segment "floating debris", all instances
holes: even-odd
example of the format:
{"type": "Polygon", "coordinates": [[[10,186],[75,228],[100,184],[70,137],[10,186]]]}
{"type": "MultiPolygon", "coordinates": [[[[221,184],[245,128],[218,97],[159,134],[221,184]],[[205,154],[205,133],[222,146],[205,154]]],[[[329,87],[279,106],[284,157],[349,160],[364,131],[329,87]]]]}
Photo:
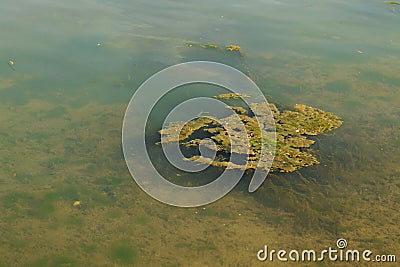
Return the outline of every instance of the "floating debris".
{"type": "MultiPolygon", "coordinates": [[[[258,119],[269,116],[265,113],[268,103],[251,103],[250,108],[254,115],[248,113],[244,107],[228,106],[237,114],[219,119],[219,123],[211,117],[201,117],[187,123],[183,122],[174,122],[159,131],[162,136],[162,143],[179,142],[181,146],[190,149],[194,147],[198,148],[202,138],[211,138],[215,144],[203,144],[209,149],[215,151],[217,156],[213,159],[198,155],[194,155],[184,160],[230,169],[240,169],[244,170],[260,168],[274,172],[292,172],[304,167],[320,163],[309,148],[315,143],[306,136],[314,136],[332,130],[341,126],[342,122],[339,117],[328,112],[301,104],[295,105],[293,109],[280,112],[274,104],[269,104],[268,108],[271,112],[275,123],[276,135],[260,128],[258,119]],[[231,162],[229,158],[233,155],[240,155],[244,162],[231,162]],[[222,128],[221,124],[229,125],[229,129],[222,128]],[[275,148],[275,155],[271,152],[269,148],[275,148]],[[237,121],[237,117],[240,117],[241,127],[237,121]],[[264,153],[269,153],[267,157],[261,157],[264,153]],[[197,137],[191,139],[193,135],[197,137]]],[[[241,95],[235,94],[224,94],[215,97],[225,99],[238,99],[241,95]]]]}
{"type": "Polygon", "coordinates": [[[250,97],[248,95],[235,93],[225,93],[227,94],[222,94],[215,96],[213,96],[213,98],[220,99],[233,99],[246,98],[250,97]]]}
{"type": "Polygon", "coordinates": [[[209,49],[217,49],[229,51],[236,51],[240,52],[241,51],[241,47],[236,45],[232,45],[224,47],[225,46],[221,46],[221,47],[215,44],[208,44],[191,42],[187,42],[183,44],[188,47],[199,47],[209,49]]]}
{"type": "Polygon", "coordinates": [[[218,47],[217,45],[213,44],[206,44],[198,43],[194,43],[190,42],[192,43],[184,43],[185,46],[190,47],[197,47],[206,48],[217,49],[218,47]]]}
{"type": "Polygon", "coordinates": [[[241,47],[236,45],[231,45],[226,48],[228,51],[241,51],[241,47]]]}
{"type": "Polygon", "coordinates": [[[15,67],[15,63],[11,58],[8,62],[8,64],[13,71],[16,71],[15,67]]]}
{"type": "Polygon", "coordinates": [[[207,45],[207,47],[211,48],[215,48],[214,49],[219,47],[217,45],[209,44],[211,45],[207,45]]]}
{"type": "Polygon", "coordinates": [[[383,3],[386,3],[384,4],[393,5],[400,5],[400,2],[391,1],[387,1],[383,3]]]}

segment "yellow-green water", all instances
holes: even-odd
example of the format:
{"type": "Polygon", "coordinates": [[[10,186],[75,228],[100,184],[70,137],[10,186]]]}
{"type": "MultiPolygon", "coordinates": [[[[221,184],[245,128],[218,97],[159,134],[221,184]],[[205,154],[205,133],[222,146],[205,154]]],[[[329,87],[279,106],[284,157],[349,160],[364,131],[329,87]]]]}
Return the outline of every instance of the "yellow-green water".
{"type": "MultiPolygon", "coordinates": [[[[400,37],[398,33],[400,6],[386,4],[382,1],[262,1],[107,1],[2,1],[0,12],[0,254],[0,264],[7,266],[256,266],[287,264],[276,262],[259,262],[255,253],[265,245],[278,249],[324,249],[335,244],[339,237],[345,238],[353,249],[370,249],[376,254],[397,254],[400,247],[400,152],[400,73],[400,37]],[[274,101],[290,106],[301,103],[321,108],[341,116],[344,122],[342,127],[327,135],[317,138],[314,147],[322,164],[291,174],[271,174],[258,191],[247,194],[248,179],[244,179],[233,191],[219,201],[200,208],[177,208],[162,204],[146,195],[132,180],[122,156],[121,143],[121,126],[126,106],[137,87],[154,73],[173,64],[198,59],[222,61],[249,72],[264,93],[274,101]],[[185,47],[184,42],[210,43],[225,46],[234,44],[242,47],[242,59],[208,50],[185,47]],[[11,58],[16,63],[14,72],[7,63],[11,58]],[[73,207],[74,201],[80,201],[81,205],[73,207]]],[[[166,172],[175,178],[176,172],[166,166],[166,172]]],[[[347,265],[324,261],[324,265],[347,265]]],[[[319,263],[302,263],[306,266],[323,265],[319,263]]]]}

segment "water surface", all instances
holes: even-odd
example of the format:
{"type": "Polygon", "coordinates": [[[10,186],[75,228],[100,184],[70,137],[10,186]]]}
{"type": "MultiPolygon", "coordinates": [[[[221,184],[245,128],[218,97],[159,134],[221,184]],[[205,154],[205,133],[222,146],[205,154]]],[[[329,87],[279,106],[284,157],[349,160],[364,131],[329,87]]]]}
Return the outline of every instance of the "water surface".
{"type": "MultiPolygon", "coordinates": [[[[400,171],[399,135],[400,125],[400,76],[398,67],[400,62],[399,6],[385,4],[381,1],[282,1],[262,0],[246,2],[240,1],[95,1],[3,1],[0,10],[0,148],[1,264],[5,266],[242,266],[257,266],[256,252],[265,245],[278,249],[322,249],[335,245],[337,238],[344,237],[352,249],[369,249],[378,254],[394,254],[399,251],[400,171]],[[132,181],[122,156],[121,145],[121,127],[126,106],[137,87],[154,73],[168,66],[191,60],[215,60],[235,66],[250,75],[272,101],[288,107],[301,103],[321,108],[341,116],[345,124],[338,130],[317,138],[314,148],[322,164],[290,174],[271,174],[258,191],[252,195],[246,192],[249,179],[244,179],[235,190],[222,199],[205,207],[186,209],[170,207],[151,199],[132,181]],[[214,44],[220,46],[239,45],[242,49],[242,56],[184,46],[188,42],[214,44]],[[9,58],[15,61],[15,72],[7,65],[9,58]],[[81,205],[74,208],[73,201],[80,201],[81,205]]],[[[166,172],[179,182],[186,183],[185,178],[166,165],[166,172]]]]}

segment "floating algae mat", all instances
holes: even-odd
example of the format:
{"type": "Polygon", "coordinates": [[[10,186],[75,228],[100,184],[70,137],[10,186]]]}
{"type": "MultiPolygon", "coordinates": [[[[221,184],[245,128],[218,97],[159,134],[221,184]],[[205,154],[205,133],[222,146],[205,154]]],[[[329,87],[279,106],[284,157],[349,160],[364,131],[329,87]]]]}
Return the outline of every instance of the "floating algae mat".
{"type": "MultiPolygon", "coordinates": [[[[207,164],[217,167],[223,167],[231,169],[240,169],[244,170],[260,168],[274,172],[293,172],[303,167],[318,164],[318,160],[312,152],[310,148],[314,141],[306,137],[315,136],[340,127],[342,123],[339,117],[320,109],[298,104],[291,110],[279,111],[275,105],[265,103],[250,103],[250,110],[240,106],[227,105],[226,107],[231,109],[236,113],[222,119],[226,125],[238,124],[234,117],[239,117],[244,127],[236,127],[232,130],[228,131],[221,125],[221,121],[211,116],[204,116],[196,118],[188,122],[179,121],[170,123],[160,130],[161,137],[161,143],[179,143],[180,148],[193,153],[184,159],[202,164],[207,164]],[[259,111],[265,111],[267,107],[271,111],[275,125],[276,132],[273,134],[267,130],[261,129],[257,117],[262,116],[259,111]],[[200,144],[214,152],[214,157],[208,157],[200,154],[200,144]],[[271,148],[275,148],[275,156],[263,160],[260,156],[271,148]],[[241,162],[230,162],[231,154],[238,154],[247,160],[241,162]],[[204,142],[204,138],[210,142],[204,142]],[[269,162],[273,157],[273,163],[269,162]]],[[[214,97],[234,101],[242,97],[249,97],[244,95],[230,94],[223,94],[214,97]]]]}

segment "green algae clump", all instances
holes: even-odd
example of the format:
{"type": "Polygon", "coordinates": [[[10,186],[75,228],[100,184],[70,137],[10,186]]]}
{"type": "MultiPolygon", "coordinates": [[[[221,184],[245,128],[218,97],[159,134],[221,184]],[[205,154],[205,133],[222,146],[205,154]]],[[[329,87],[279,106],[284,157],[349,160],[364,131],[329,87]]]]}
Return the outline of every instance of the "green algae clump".
{"type": "MultiPolygon", "coordinates": [[[[309,148],[316,142],[306,137],[315,136],[340,127],[342,122],[338,116],[326,111],[301,104],[296,104],[292,110],[285,110],[281,112],[274,104],[260,103],[253,103],[249,105],[251,112],[243,107],[226,105],[236,113],[219,120],[210,116],[197,118],[187,122],[172,122],[158,132],[161,134],[161,143],[167,143],[178,142],[181,148],[192,149],[193,154],[183,160],[230,169],[240,169],[244,170],[260,168],[272,172],[293,172],[303,167],[319,164],[318,160],[309,148]],[[267,115],[261,113],[266,111],[267,104],[272,115],[275,126],[275,134],[267,129],[261,129],[257,117],[267,115]],[[199,147],[201,143],[208,149],[217,153],[213,159],[199,155],[199,147]],[[231,162],[229,157],[233,154],[242,155],[246,160],[239,162],[231,162]],[[236,127],[237,121],[234,117],[239,117],[243,127],[236,127]],[[229,126],[229,132],[221,124],[221,120],[229,126]],[[201,142],[205,138],[210,138],[213,142],[201,142]],[[266,153],[268,157],[261,157],[266,153]]],[[[222,99],[237,99],[242,96],[234,94],[222,94],[213,98],[222,99]]]]}

